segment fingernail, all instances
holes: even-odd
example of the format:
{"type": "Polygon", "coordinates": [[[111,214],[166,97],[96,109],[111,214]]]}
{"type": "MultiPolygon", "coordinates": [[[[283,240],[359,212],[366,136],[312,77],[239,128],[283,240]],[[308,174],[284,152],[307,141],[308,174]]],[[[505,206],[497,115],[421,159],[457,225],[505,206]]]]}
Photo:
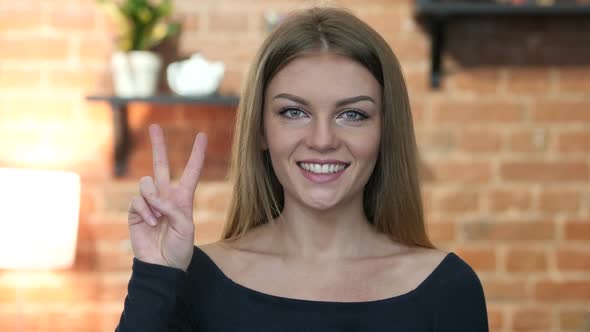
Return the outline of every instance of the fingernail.
{"type": "Polygon", "coordinates": [[[148,219],[148,223],[152,226],[155,226],[157,224],[157,220],[153,217],[149,217],[148,219]]]}

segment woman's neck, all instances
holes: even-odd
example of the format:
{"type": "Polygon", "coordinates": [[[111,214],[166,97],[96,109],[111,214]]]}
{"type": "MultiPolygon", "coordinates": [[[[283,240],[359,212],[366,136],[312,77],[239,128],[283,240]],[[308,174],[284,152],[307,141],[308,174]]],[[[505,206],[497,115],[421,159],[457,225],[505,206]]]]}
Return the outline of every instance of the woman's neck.
{"type": "Polygon", "coordinates": [[[379,236],[370,224],[364,214],[362,196],[358,196],[355,200],[343,203],[328,210],[317,210],[304,206],[295,200],[285,197],[285,204],[281,216],[275,220],[275,245],[283,257],[288,258],[301,259],[317,261],[327,261],[337,259],[361,257],[369,255],[372,249],[369,244],[375,241],[379,236]]]}

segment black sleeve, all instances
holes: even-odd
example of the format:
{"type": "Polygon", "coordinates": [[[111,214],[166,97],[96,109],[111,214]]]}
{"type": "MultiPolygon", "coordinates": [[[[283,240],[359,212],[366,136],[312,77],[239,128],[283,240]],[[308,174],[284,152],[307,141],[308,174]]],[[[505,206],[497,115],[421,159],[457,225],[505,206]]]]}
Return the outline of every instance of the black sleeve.
{"type": "Polygon", "coordinates": [[[192,331],[188,302],[185,297],[185,292],[180,291],[186,284],[188,278],[186,273],[182,270],[144,262],[134,258],[132,269],[132,275],[128,285],[128,293],[125,300],[124,309],[115,332],[164,331],[176,332],[192,331]]]}
{"type": "Polygon", "coordinates": [[[483,289],[480,281],[478,277],[471,267],[461,260],[458,265],[440,285],[435,307],[436,317],[436,331],[443,332],[467,331],[474,332],[489,332],[486,304],[483,289]]]}

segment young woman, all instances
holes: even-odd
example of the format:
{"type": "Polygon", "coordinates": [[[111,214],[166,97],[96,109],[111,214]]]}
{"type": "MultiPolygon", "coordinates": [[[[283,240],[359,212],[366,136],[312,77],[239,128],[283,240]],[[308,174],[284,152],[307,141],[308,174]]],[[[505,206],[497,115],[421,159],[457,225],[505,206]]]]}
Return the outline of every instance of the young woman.
{"type": "Polygon", "coordinates": [[[488,331],[486,305],[480,281],[474,271],[456,255],[435,249],[425,232],[417,163],[417,152],[408,97],[400,66],[387,44],[373,29],[348,12],[338,9],[314,8],[291,15],[264,42],[251,69],[239,106],[234,142],[231,175],[234,187],[228,218],[220,241],[199,247],[194,246],[193,199],[205,155],[206,135],[198,134],[185,171],[177,184],[171,184],[162,129],[155,125],[150,126],[154,160],[154,177],[143,177],[140,182],[140,195],[133,200],[129,209],[130,236],[135,257],[125,307],[116,331],[488,331]]]}

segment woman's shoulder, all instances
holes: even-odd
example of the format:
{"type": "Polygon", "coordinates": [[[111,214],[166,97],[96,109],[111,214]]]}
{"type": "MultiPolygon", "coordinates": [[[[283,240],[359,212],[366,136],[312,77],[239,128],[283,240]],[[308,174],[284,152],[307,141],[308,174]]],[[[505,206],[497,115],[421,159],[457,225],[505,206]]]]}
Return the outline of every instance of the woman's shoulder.
{"type": "Polygon", "coordinates": [[[198,261],[200,266],[207,265],[209,269],[217,273],[221,272],[225,276],[233,275],[252,263],[253,257],[250,255],[244,254],[248,251],[235,246],[235,243],[231,243],[221,240],[215,242],[199,245],[195,245],[195,252],[193,257],[193,261],[198,261]]]}
{"type": "Polygon", "coordinates": [[[483,294],[483,290],[481,282],[475,270],[464,260],[460,256],[453,252],[438,251],[437,253],[432,253],[433,256],[443,257],[439,265],[434,270],[429,278],[425,282],[427,288],[437,293],[444,293],[448,295],[469,293],[474,294],[483,294]]]}

